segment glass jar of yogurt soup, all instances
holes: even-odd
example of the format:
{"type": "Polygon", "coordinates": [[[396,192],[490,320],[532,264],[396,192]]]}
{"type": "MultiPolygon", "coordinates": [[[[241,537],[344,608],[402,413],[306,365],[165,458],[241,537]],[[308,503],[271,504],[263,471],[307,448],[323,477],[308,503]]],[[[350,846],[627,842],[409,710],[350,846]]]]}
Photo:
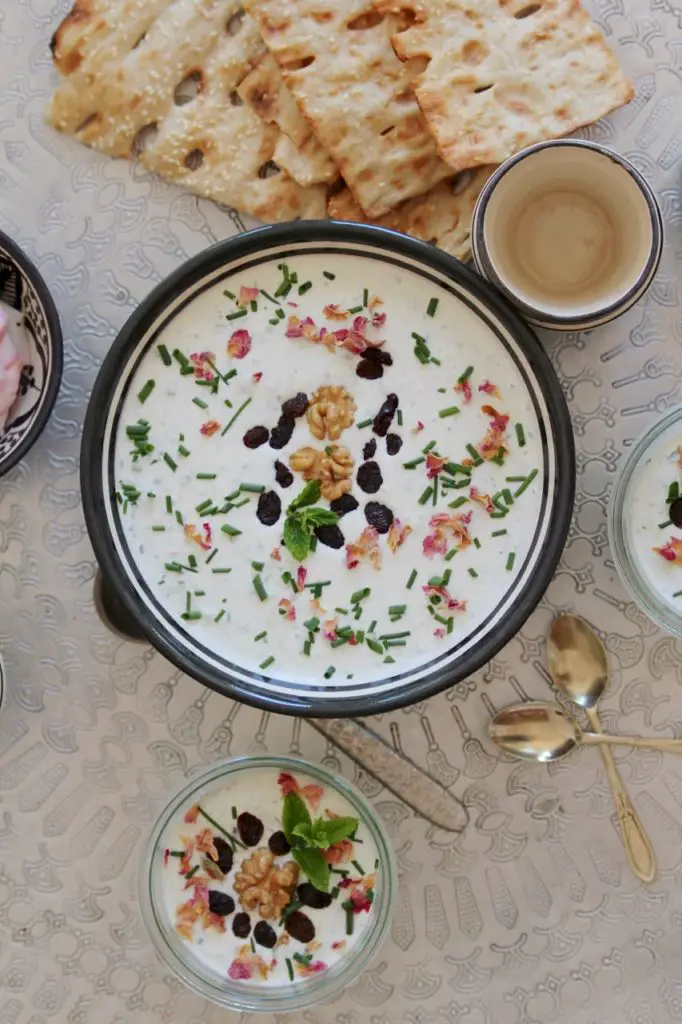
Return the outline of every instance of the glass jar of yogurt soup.
{"type": "Polygon", "coordinates": [[[310,762],[291,757],[253,756],[225,760],[197,777],[171,799],[153,828],[140,873],[140,897],[144,921],[160,958],[186,986],[215,1003],[240,1012],[294,1011],[332,997],[352,982],[371,961],[388,932],[397,884],[394,858],[384,827],[361,794],[343,779],[310,762]]]}
{"type": "Polygon", "coordinates": [[[616,567],[622,580],[637,603],[656,624],[674,635],[682,636],[682,407],[678,407],[656,422],[635,444],[616,482],[609,507],[609,537],[616,567]]]}

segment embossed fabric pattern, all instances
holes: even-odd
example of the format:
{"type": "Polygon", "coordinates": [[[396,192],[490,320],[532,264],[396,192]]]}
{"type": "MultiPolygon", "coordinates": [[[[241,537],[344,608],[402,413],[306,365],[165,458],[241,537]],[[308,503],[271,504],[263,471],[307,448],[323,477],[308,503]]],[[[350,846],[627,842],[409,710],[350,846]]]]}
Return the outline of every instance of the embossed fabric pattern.
{"type": "Polygon", "coordinates": [[[545,698],[544,639],[554,613],[574,609],[595,624],[608,650],[613,680],[602,705],[604,729],[682,737],[682,642],[664,635],[630,602],[616,575],[607,544],[605,509],[617,470],[636,435],[682,398],[682,191],[682,11],[677,0],[596,0],[589,6],[637,91],[632,103],[583,134],[633,158],[659,196],[667,225],[662,266],[647,296],[616,323],[588,333],[544,336],[571,408],[578,452],[578,485],[574,519],[564,558],[545,598],[516,639],[477,677],[429,702],[370,721],[373,727],[466,801],[472,822],[462,837],[433,830],[304,723],[233,705],[177,672],[149,647],[124,642],[99,623],[92,598],[95,567],[81,509],[78,461],[82,421],[96,371],[115,334],[145,295],[181,262],[212,243],[256,223],[164,181],[143,167],[84,148],[44,124],[44,110],[57,82],[49,51],[49,39],[71,0],[13,0],[0,6],[0,225],[35,261],[53,294],[64,327],[65,363],[62,388],[49,426],[27,457],[0,481],[0,645],[6,677],[5,702],[0,713],[0,1024],[221,1024],[239,1020],[181,987],[155,959],[137,905],[137,869],[150,823],[170,791],[186,781],[196,767],[233,753],[292,751],[322,762],[361,786],[386,824],[397,854],[401,884],[391,936],[368,971],[335,1002],[298,1014],[262,1017],[264,1024],[668,1024],[682,1021],[682,761],[654,751],[619,749],[614,754],[658,856],[659,875],[646,889],[634,880],[626,864],[598,751],[586,749],[551,767],[512,763],[488,743],[485,726],[493,711],[526,695],[545,698]]]}

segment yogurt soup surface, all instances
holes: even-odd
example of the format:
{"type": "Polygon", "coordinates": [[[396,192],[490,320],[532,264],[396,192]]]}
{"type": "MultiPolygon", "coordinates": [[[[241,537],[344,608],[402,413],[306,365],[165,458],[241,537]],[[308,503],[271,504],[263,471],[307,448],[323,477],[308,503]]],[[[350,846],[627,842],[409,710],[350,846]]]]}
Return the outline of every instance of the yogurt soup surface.
{"type": "Polygon", "coordinates": [[[457,297],[406,268],[342,255],[296,256],[289,265],[266,262],[223,279],[194,298],[158,334],[136,367],[117,422],[114,473],[122,532],[146,587],[173,621],[199,644],[245,670],[289,681],[328,686],[351,678],[353,687],[420,667],[469,635],[491,615],[525,567],[542,507],[544,456],[535,408],[519,368],[490,327],[457,297]],[[304,503],[289,516],[290,504],[303,494],[304,503]]]}
{"type": "Polygon", "coordinates": [[[296,982],[332,968],[350,952],[372,923],[375,888],[381,884],[377,849],[369,830],[354,817],[354,809],[343,795],[302,774],[280,773],[272,768],[246,768],[234,774],[226,784],[203,795],[197,804],[183,809],[165,828],[153,870],[162,872],[162,909],[171,928],[180,936],[188,958],[196,958],[205,969],[231,981],[276,985],[296,982]],[[292,821],[308,820],[319,845],[291,835],[292,821]],[[323,850],[325,829],[334,829],[339,840],[323,850]],[[319,870],[325,880],[324,891],[313,886],[311,878],[321,885],[319,870]],[[299,847],[293,852],[283,829],[299,847]]]}
{"type": "Polygon", "coordinates": [[[663,432],[650,447],[635,469],[629,482],[623,512],[623,518],[631,559],[649,588],[664,605],[682,614],[682,426],[677,422],[663,432]]]}

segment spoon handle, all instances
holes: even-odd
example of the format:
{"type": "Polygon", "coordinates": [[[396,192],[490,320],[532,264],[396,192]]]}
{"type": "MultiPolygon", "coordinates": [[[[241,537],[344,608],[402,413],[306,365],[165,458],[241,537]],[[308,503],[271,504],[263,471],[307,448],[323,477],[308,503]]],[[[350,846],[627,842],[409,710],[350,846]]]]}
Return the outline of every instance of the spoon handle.
{"type": "Polygon", "coordinates": [[[582,741],[589,745],[611,746],[612,745],[651,749],[655,749],[664,752],[682,754],[682,740],[673,738],[633,737],[600,733],[582,733],[581,737],[582,741]]]}
{"type": "Polygon", "coordinates": [[[616,810],[619,819],[624,847],[632,870],[636,877],[646,883],[653,881],[656,873],[656,861],[653,849],[637,813],[624,786],[610,750],[606,744],[611,739],[620,739],[620,737],[607,737],[602,732],[600,720],[596,708],[585,709],[591,725],[597,735],[592,742],[600,742],[602,757],[612,790],[616,810]]]}

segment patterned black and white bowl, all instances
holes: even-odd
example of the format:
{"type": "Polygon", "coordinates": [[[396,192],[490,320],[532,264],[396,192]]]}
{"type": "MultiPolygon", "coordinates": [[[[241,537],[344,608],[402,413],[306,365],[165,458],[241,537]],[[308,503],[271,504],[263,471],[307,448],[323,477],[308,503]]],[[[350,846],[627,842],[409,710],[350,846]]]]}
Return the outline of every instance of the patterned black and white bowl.
{"type": "MultiPolygon", "coordinates": [[[[569,414],[560,385],[536,337],[484,280],[435,248],[385,229],[331,222],[298,222],[296,225],[262,228],[218,244],[185,263],[153,291],[133,315],[106,356],[89,401],[81,453],[81,486],[86,523],[104,581],[128,619],[132,619],[143,635],[184,672],[229,697],[277,712],[313,716],[359,716],[411,704],[460,681],[484,665],[518,631],[543,595],[560,558],[571,518],[576,468],[569,414]],[[279,345],[268,347],[278,316],[254,327],[253,350],[265,352],[267,378],[256,398],[245,401],[220,434],[214,435],[220,447],[222,435],[252,400],[258,409],[243,417],[244,428],[257,421],[248,416],[270,415],[270,408],[259,409],[265,394],[276,396],[275,406],[298,390],[311,394],[319,381],[344,379],[335,375],[349,372],[348,385],[368,409],[395,388],[405,402],[405,417],[410,415],[410,396],[425,389],[424,374],[430,373],[429,394],[450,391],[470,356],[485,362],[485,374],[496,376],[510,400],[514,394],[520,404],[515,415],[517,428],[522,417],[528,429],[516,443],[516,457],[531,460],[536,469],[527,477],[514,475],[518,470],[505,470],[518,492],[509,496],[509,506],[523,493],[532,501],[519,506],[515,526],[499,530],[499,521],[484,514],[504,516],[506,512],[480,509],[489,577],[480,577],[480,613],[467,616],[460,631],[434,649],[433,625],[426,617],[422,627],[418,622],[409,658],[379,657],[375,665],[376,646],[366,645],[370,658],[341,669],[327,672],[326,636],[305,664],[299,655],[298,633],[272,639],[273,648],[258,655],[264,662],[250,664],[256,639],[250,625],[276,606],[269,595],[281,596],[280,561],[270,544],[280,544],[281,527],[266,539],[265,563],[251,561],[258,542],[246,513],[241,549],[216,550],[222,558],[236,556],[233,568],[213,565],[205,572],[203,563],[197,569],[195,598],[212,601],[213,573],[231,573],[215,598],[225,611],[193,614],[191,623],[175,614],[167,569],[169,545],[185,545],[183,512],[194,515],[195,500],[189,492],[195,486],[195,475],[161,455],[178,437],[196,440],[206,426],[187,420],[186,410],[213,408],[199,398],[187,398],[187,407],[172,397],[177,380],[190,380],[165,362],[172,383],[170,390],[157,346],[163,334],[175,353],[182,344],[226,353],[224,305],[234,294],[235,281],[260,280],[260,274],[276,276],[278,263],[315,278],[312,302],[334,302],[341,280],[352,281],[352,291],[370,282],[382,294],[391,336],[391,377],[384,383],[361,380],[354,370],[343,370],[323,348],[317,362],[315,353],[301,347],[282,357],[279,345]],[[122,499],[118,481],[130,479],[131,442],[125,430],[130,416],[142,415],[154,434],[153,458],[137,467],[144,499],[131,516],[122,499]],[[415,341],[410,335],[416,316],[425,316],[424,333],[443,344],[429,370],[414,356],[415,341]],[[140,540],[127,533],[139,514],[174,515],[168,530],[157,522],[140,540]],[[142,400],[137,373],[140,365],[160,380],[147,382],[142,400]],[[253,571],[261,572],[271,591],[253,590],[253,571]],[[512,530],[519,530],[518,555],[508,556],[512,530]],[[438,329],[425,311],[438,297],[438,329]],[[149,553],[161,554],[161,577],[155,564],[148,572],[149,553]],[[296,653],[286,658],[280,644],[292,641],[296,653]],[[136,408],[157,388],[143,414],[136,408]],[[150,475],[161,474],[157,485],[143,485],[150,475]],[[172,499],[168,474],[180,488],[172,499]],[[165,331],[177,330],[179,340],[172,342],[165,331]],[[173,439],[160,438],[167,424],[173,439]],[[210,306],[209,325],[200,314],[210,306]],[[153,538],[160,540],[160,550],[153,548],[153,538]],[[144,364],[148,352],[154,364],[144,364]]],[[[362,587],[357,575],[366,570],[372,585],[366,592],[380,604],[380,616],[392,600],[410,591],[411,583],[405,588],[413,561],[427,556],[421,554],[423,532],[417,532],[419,511],[424,506],[415,500],[427,480],[425,466],[412,475],[402,470],[413,466],[383,460],[388,477],[382,493],[395,484],[393,508],[410,499],[409,513],[416,534],[402,552],[393,552],[387,578],[369,565],[360,568],[346,583],[362,587]]],[[[230,474],[272,472],[271,448],[259,469],[243,466],[243,443],[235,446],[233,455],[226,448],[216,447],[220,491],[230,474]]],[[[452,563],[452,580],[465,599],[478,572],[468,572],[465,556],[452,563]]],[[[252,374],[250,365],[231,371],[237,375],[231,397],[258,386],[263,372],[252,374]]],[[[426,612],[422,590],[438,563],[420,565],[419,586],[410,594],[416,615],[426,612]]],[[[406,450],[422,452],[421,421],[406,419],[403,432],[406,450]]],[[[262,307],[266,300],[284,312],[272,292],[278,286],[263,276],[262,307]]],[[[445,438],[446,424],[434,407],[427,427],[445,438]]],[[[345,536],[351,541],[363,527],[364,512],[356,511],[357,527],[344,524],[345,536]]],[[[310,299],[304,282],[296,295],[297,305],[310,299]]],[[[337,573],[334,561],[324,561],[325,573],[337,573]]],[[[220,518],[216,522],[216,538],[222,545],[220,518]]],[[[349,430],[347,444],[361,444],[349,430]]],[[[265,315],[256,301],[253,316],[265,315]]],[[[272,620],[270,634],[277,628],[278,618],[272,620]]],[[[225,417],[221,393],[219,415],[225,417]]]]}
{"type": "Polygon", "coordinates": [[[63,347],[62,334],[57,310],[45,282],[27,256],[8,236],[0,231],[0,301],[14,313],[10,319],[11,333],[22,332],[28,359],[22,373],[19,393],[10,411],[6,425],[0,432],[0,477],[5,474],[24,457],[45,428],[55,402],[60,384],[63,365],[63,347]]]}

